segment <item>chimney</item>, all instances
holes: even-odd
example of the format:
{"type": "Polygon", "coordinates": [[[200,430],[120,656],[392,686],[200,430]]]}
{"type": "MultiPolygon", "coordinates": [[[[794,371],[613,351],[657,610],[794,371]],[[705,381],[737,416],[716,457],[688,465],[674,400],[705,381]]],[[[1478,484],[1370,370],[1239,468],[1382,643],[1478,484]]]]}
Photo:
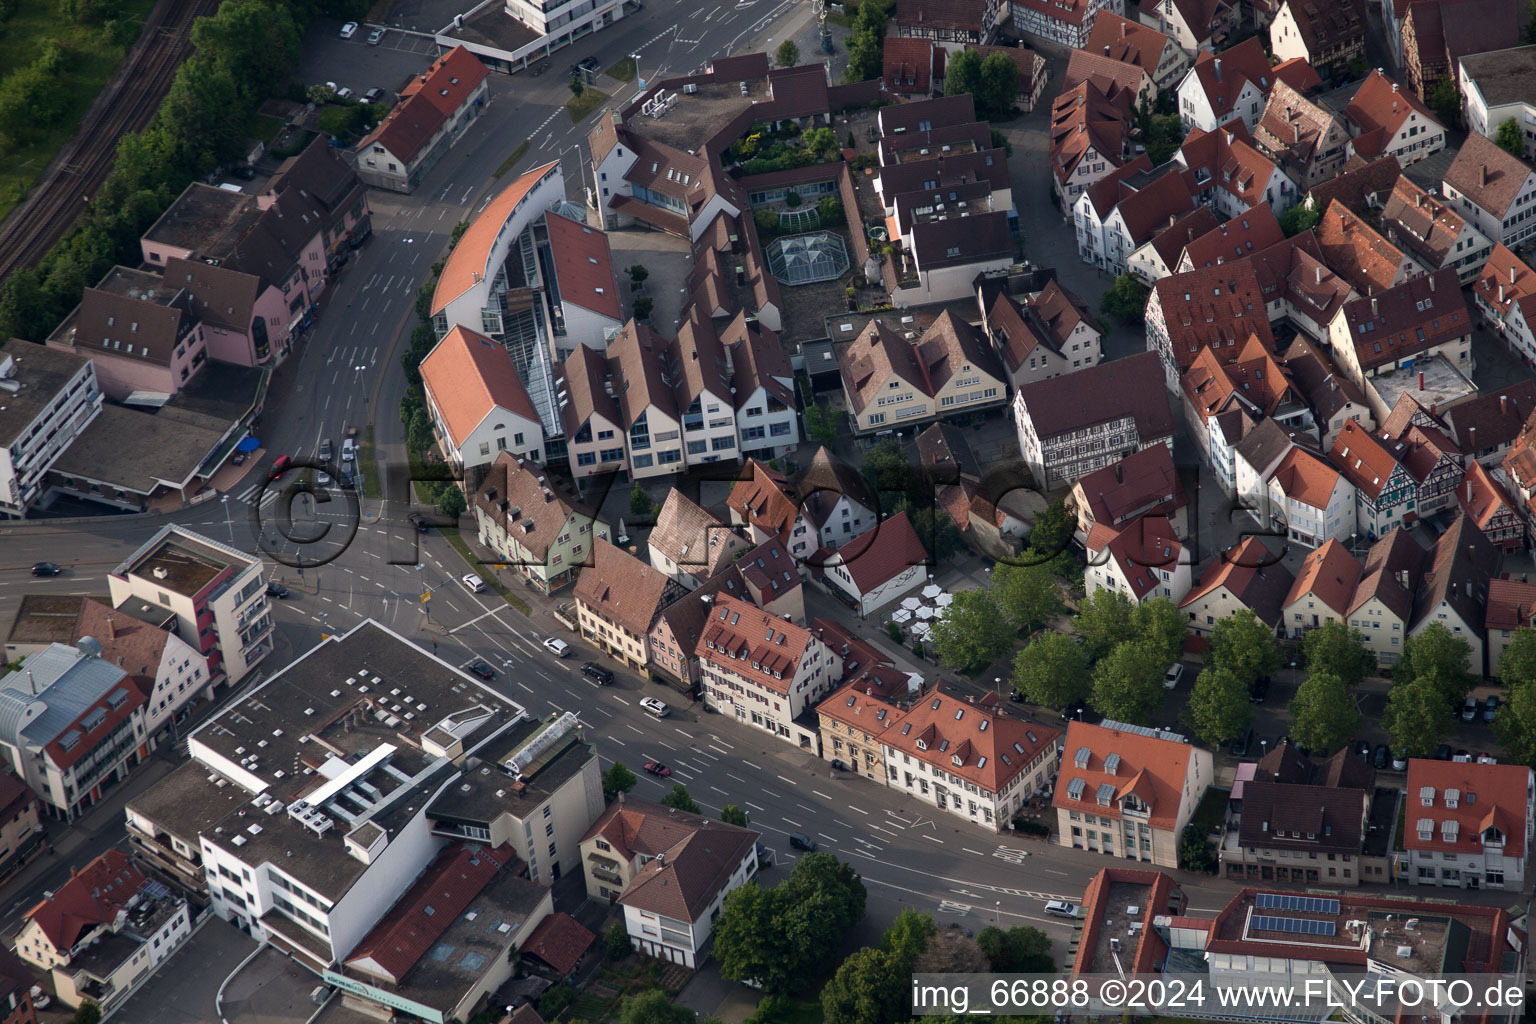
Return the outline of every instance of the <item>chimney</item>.
{"type": "Polygon", "coordinates": [[[1428,276],[1428,285],[1430,292],[1435,292],[1435,279],[1433,275],[1428,276]]]}
{"type": "Polygon", "coordinates": [[[1415,193],[1415,206],[1422,209],[1424,202],[1424,193],[1421,191],[1415,193]]]}
{"type": "Polygon", "coordinates": [[[1129,31],[1129,22],[1122,22],[1121,28],[1122,30],[1122,38],[1128,37],[1129,31]]]}
{"type": "Polygon", "coordinates": [[[1507,395],[1500,395],[1499,399],[1501,415],[1508,415],[1508,404],[1507,395]]]}
{"type": "Polygon", "coordinates": [[[1393,81],[1392,87],[1392,91],[1394,94],[1398,92],[1398,83],[1393,81]]]}
{"type": "Polygon", "coordinates": [[[1474,451],[1476,450],[1475,435],[1476,427],[1472,425],[1469,429],[1469,445],[1474,451]]]}
{"type": "Polygon", "coordinates": [[[1516,267],[1512,265],[1509,269],[1509,283],[1512,287],[1516,282],[1516,267]]]}
{"type": "Polygon", "coordinates": [[[1315,274],[1316,279],[1315,284],[1320,285],[1323,283],[1324,267],[1320,264],[1316,267],[1315,274]]]}
{"type": "Polygon", "coordinates": [[[1418,389],[1422,392],[1425,386],[1425,380],[1423,371],[1418,372],[1418,389]]]}
{"type": "Polygon", "coordinates": [[[1103,47],[1103,55],[1109,58],[1111,48],[1107,43],[1103,47]]]}
{"type": "Polygon", "coordinates": [[[1469,479],[1466,484],[1466,501],[1470,504],[1473,499],[1473,483],[1469,479]]]}
{"type": "Polygon", "coordinates": [[[1486,188],[1488,181],[1488,168],[1486,164],[1482,164],[1480,167],[1479,179],[1480,183],[1480,187],[1486,188]]]}
{"type": "Polygon", "coordinates": [[[1398,582],[1405,590],[1410,589],[1409,578],[1409,574],[1407,570],[1399,570],[1397,574],[1398,582]]]}
{"type": "Polygon", "coordinates": [[[112,616],[108,615],[106,618],[106,633],[110,641],[116,639],[114,620],[112,616]]]}
{"type": "Polygon", "coordinates": [[[1300,141],[1300,134],[1301,134],[1299,122],[1293,122],[1293,141],[1298,142],[1300,141]]]}
{"type": "Polygon", "coordinates": [[[1222,59],[1218,57],[1214,59],[1214,72],[1215,78],[1218,83],[1222,81],[1222,59]]]}
{"type": "Polygon", "coordinates": [[[1117,484],[1123,483],[1123,474],[1122,463],[1118,462],[1114,465],[1114,470],[1117,484]]]}
{"type": "Polygon", "coordinates": [[[1370,301],[1371,301],[1372,315],[1374,316],[1378,314],[1378,300],[1373,296],[1370,301]]]}
{"type": "Polygon", "coordinates": [[[1498,287],[1498,302],[1502,305],[1505,301],[1505,286],[1501,283],[1498,287]]]}

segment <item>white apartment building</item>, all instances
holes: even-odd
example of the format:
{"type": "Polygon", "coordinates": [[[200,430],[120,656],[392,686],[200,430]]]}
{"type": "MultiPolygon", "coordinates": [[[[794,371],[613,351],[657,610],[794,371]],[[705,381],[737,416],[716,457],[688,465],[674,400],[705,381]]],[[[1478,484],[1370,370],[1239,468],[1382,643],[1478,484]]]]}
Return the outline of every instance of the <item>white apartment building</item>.
{"type": "Polygon", "coordinates": [[[265,564],[261,560],[179,526],[165,526],[107,576],[113,606],[137,618],[159,623],[175,618],[175,633],[206,658],[210,677],[216,686],[238,684],[270,653],[273,624],[264,578],[265,564]]]}
{"type": "Polygon", "coordinates": [[[543,461],[545,433],[511,356],[500,343],[467,328],[457,325],[433,348],[419,366],[429,416],[443,448],[458,472],[491,464],[503,451],[538,462],[543,461]]]}
{"type": "Polygon", "coordinates": [[[21,518],[42,493],[43,479],[52,465],[95,418],[101,409],[102,396],[92,361],[69,352],[13,339],[0,345],[0,465],[0,517],[21,518]]]}
{"type": "Polygon", "coordinates": [[[1409,761],[1406,801],[1402,811],[1407,821],[1403,840],[1406,875],[1412,885],[1476,889],[1502,889],[1514,892],[1525,892],[1526,866],[1533,834],[1533,811],[1536,807],[1536,775],[1524,765],[1488,764],[1415,758],[1409,761]]]}
{"type": "Polygon", "coordinates": [[[1536,233],[1536,173],[1524,162],[1508,153],[1484,136],[1473,132],[1463,143],[1443,180],[1444,199],[1492,240],[1512,248],[1522,245],[1536,233]]]}
{"type": "Polygon", "coordinates": [[[1356,530],[1355,510],[1356,498],[1353,485],[1335,468],[1319,456],[1297,445],[1290,450],[1270,476],[1268,507],[1273,526],[1286,530],[1289,539],[1308,548],[1314,548],[1330,540],[1342,540],[1356,530]]]}
{"type": "Polygon", "coordinates": [[[1459,92],[1463,101],[1462,107],[1468,130],[1493,139],[1506,120],[1515,119],[1524,141],[1524,155],[1529,157],[1536,148],[1536,46],[1521,46],[1508,49],[1466,55],[1459,60],[1457,68],[1459,92]]]}
{"type": "Polygon", "coordinates": [[[722,595],[704,623],[696,650],[703,679],[704,698],[710,707],[819,755],[819,736],[814,722],[807,728],[796,721],[807,708],[813,707],[842,680],[842,658],[810,631],[736,598],[722,595]]]}

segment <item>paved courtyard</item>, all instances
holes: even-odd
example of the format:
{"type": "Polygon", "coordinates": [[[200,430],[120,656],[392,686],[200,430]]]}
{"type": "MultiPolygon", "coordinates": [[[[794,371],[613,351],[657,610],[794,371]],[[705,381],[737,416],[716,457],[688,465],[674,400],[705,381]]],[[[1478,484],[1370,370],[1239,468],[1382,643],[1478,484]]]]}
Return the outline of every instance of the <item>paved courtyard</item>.
{"type": "MultiPolygon", "coordinates": [[[[219,1019],[215,1004],[219,986],[256,947],[256,942],[232,925],[215,916],[200,928],[191,940],[166,961],[152,978],[113,1015],[113,1020],[122,1024],[200,1024],[219,1019]]],[[[225,1016],[234,1022],[227,1005],[225,1016]]]]}

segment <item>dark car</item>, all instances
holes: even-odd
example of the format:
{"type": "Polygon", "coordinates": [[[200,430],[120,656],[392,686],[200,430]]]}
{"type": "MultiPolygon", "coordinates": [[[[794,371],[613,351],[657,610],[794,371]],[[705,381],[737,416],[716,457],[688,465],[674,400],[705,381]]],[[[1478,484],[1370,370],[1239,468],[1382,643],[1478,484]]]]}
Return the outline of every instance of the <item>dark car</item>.
{"type": "Polygon", "coordinates": [[[1434,760],[1449,761],[1452,755],[1452,749],[1449,744],[1442,743],[1437,747],[1433,756],[1434,760]]]}
{"type": "Polygon", "coordinates": [[[274,462],[273,466],[269,472],[269,479],[274,480],[283,475],[292,464],[292,460],[291,456],[284,454],[277,457],[274,462]]]}
{"type": "Polygon", "coordinates": [[[495,674],[495,669],[488,663],[484,660],[478,658],[471,661],[465,666],[466,670],[474,674],[483,679],[491,679],[495,674]]]}
{"type": "Polygon", "coordinates": [[[840,759],[832,759],[830,763],[832,768],[837,771],[841,771],[845,772],[850,770],[849,766],[840,759]]]}
{"type": "Polygon", "coordinates": [[[386,93],[381,87],[372,87],[366,92],[362,98],[362,102],[370,104],[380,102],[386,98],[386,93]]]}
{"type": "Polygon", "coordinates": [[[1230,752],[1233,756],[1241,758],[1248,755],[1254,740],[1254,730],[1249,727],[1243,735],[1233,740],[1230,746],[1230,752]]]}
{"type": "Polygon", "coordinates": [[[31,572],[33,576],[42,577],[51,577],[56,576],[62,573],[62,567],[52,562],[43,561],[35,564],[32,568],[31,572]]]}
{"type": "Polygon", "coordinates": [[[239,164],[232,168],[231,172],[235,177],[248,181],[253,179],[256,173],[254,168],[248,164],[239,164]]]}
{"type": "Polygon", "coordinates": [[[601,69],[601,63],[596,57],[588,57],[579,62],[576,67],[582,70],[595,74],[601,69]]]}
{"type": "Polygon", "coordinates": [[[1368,741],[1360,740],[1355,744],[1355,754],[1363,760],[1369,760],[1372,753],[1372,749],[1371,745],[1368,741]]]}
{"type": "Polygon", "coordinates": [[[1482,712],[1483,719],[1487,722],[1493,722],[1497,715],[1500,704],[1500,698],[1495,695],[1491,695],[1486,698],[1482,712]]]}
{"type": "Polygon", "coordinates": [[[788,837],[789,842],[792,848],[808,852],[814,852],[817,848],[817,844],[810,836],[800,833],[790,833],[788,837]]]}
{"type": "Polygon", "coordinates": [[[418,512],[412,512],[408,514],[408,520],[418,533],[428,533],[429,527],[424,516],[418,512]]]}
{"type": "Polygon", "coordinates": [[[669,777],[672,773],[671,768],[663,763],[653,760],[645,762],[644,766],[644,770],[649,773],[664,778],[669,777]]]}
{"type": "Polygon", "coordinates": [[[1390,763],[1391,759],[1390,747],[1386,744],[1378,744],[1375,749],[1372,761],[1372,765],[1375,769],[1382,770],[1386,769],[1390,763]]]}
{"type": "Polygon", "coordinates": [[[281,583],[276,581],[269,581],[266,585],[266,593],[270,596],[280,599],[287,599],[290,595],[289,589],[281,583]]]}
{"type": "Polygon", "coordinates": [[[1270,681],[1269,677],[1262,677],[1254,681],[1250,686],[1250,702],[1257,704],[1261,704],[1265,702],[1269,693],[1270,681]]]}
{"type": "Polygon", "coordinates": [[[592,662],[586,662],[580,667],[583,675],[593,680],[599,685],[605,686],[613,684],[615,676],[612,671],[592,662]]]}
{"type": "Polygon", "coordinates": [[[1010,690],[1008,697],[1008,701],[1016,703],[1026,703],[1026,700],[1020,692],[1016,690],[1010,690]]]}

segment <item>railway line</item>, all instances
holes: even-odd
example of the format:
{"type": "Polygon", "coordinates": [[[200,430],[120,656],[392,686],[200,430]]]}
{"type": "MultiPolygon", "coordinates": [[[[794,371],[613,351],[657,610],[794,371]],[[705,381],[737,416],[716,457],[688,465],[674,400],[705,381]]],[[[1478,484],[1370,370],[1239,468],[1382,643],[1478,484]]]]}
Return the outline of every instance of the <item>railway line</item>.
{"type": "Polygon", "coordinates": [[[33,266],[74,224],[109,173],[122,135],[145,128],[167,93],[178,66],[191,51],[190,30],[195,18],[215,12],[221,0],[161,0],[151,12],[138,40],[84,118],[75,136],[61,149],[24,201],[0,225],[0,281],[18,269],[33,266]]]}

